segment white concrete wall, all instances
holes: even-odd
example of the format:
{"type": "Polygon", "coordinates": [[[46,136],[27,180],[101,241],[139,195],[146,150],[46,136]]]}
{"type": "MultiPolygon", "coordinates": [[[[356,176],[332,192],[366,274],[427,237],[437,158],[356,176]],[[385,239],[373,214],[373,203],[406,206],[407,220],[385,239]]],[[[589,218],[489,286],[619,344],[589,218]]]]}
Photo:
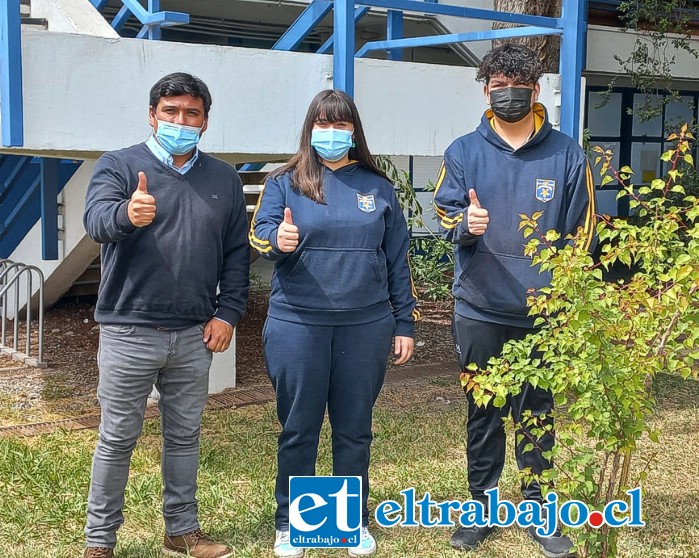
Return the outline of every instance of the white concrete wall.
{"type": "Polygon", "coordinates": [[[31,16],[37,18],[45,18],[49,23],[48,32],[74,33],[111,38],[118,38],[118,34],[98,11],[94,7],[89,0],[31,0],[31,16]]]}
{"type": "MultiPolygon", "coordinates": [[[[586,71],[591,72],[599,72],[619,74],[621,69],[618,63],[614,58],[614,54],[624,59],[630,55],[634,48],[637,34],[633,32],[624,32],[620,29],[608,27],[589,25],[588,29],[587,52],[587,60],[586,71]]],[[[666,54],[668,58],[676,55],[676,60],[672,70],[672,76],[678,79],[693,78],[699,78],[699,61],[691,54],[683,50],[675,50],[670,44],[666,54]]],[[[695,50],[699,50],[699,39],[694,39],[690,42],[695,50]]]]}
{"type": "MultiPolygon", "coordinates": [[[[95,159],[102,151],[116,149],[144,140],[151,131],[147,123],[148,93],[152,84],[169,71],[190,71],[209,83],[214,100],[209,125],[201,144],[202,149],[232,161],[266,160],[283,158],[296,150],[300,128],[310,99],[320,90],[332,86],[332,57],[301,53],[126,39],[108,39],[81,35],[27,31],[23,43],[25,145],[16,152],[95,159]]],[[[475,69],[469,68],[393,62],[367,59],[356,61],[356,95],[372,150],[378,154],[440,155],[454,138],[476,127],[484,107],[481,85],[475,82],[475,69]]],[[[542,101],[553,111],[557,78],[547,77],[542,83],[542,101]]],[[[558,116],[554,113],[551,121],[558,122],[558,116]]]]}

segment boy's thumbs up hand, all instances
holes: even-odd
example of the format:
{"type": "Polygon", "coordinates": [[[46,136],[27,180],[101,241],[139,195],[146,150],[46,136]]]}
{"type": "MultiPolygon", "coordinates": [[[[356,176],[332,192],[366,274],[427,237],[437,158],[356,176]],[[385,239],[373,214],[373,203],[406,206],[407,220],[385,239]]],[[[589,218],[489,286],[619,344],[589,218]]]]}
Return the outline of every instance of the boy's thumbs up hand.
{"type": "Polygon", "coordinates": [[[469,233],[473,235],[483,235],[487,229],[489,221],[489,215],[487,210],[482,208],[480,202],[474,189],[469,189],[469,195],[470,203],[467,212],[467,223],[469,233]]]}

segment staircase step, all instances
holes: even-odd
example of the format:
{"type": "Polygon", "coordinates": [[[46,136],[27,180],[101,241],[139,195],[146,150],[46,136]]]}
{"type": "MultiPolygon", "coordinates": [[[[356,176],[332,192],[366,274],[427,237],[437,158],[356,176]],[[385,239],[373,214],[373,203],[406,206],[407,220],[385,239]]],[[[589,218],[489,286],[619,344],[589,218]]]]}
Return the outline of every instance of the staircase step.
{"type": "Polygon", "coordinates": [[[87,296],[96,295],[98,292],[101,270],[100,256],[97,256],[93,261],[77,279],[63,297],[87,296]]]}
{"type": "Polygon", "coordinates": [[[48,30],[48,21],[43,18],[35,18],[27,17],[29,18],[22,17],[21,22],[22,28],[25,29],[44,30],[42,31],[48,30]]]}
{"type": "Polygon", "coordinates": [[[20,0],[20,13],[21,17],[29,17],[31,12],[30,0],[20,0]]]}
{"type": "Polygon", "coordinates": [[[264,184],[266,178],[269,173],[265,171],[238,171],[241,181],[244,185],[253,184],[264,184]]]}

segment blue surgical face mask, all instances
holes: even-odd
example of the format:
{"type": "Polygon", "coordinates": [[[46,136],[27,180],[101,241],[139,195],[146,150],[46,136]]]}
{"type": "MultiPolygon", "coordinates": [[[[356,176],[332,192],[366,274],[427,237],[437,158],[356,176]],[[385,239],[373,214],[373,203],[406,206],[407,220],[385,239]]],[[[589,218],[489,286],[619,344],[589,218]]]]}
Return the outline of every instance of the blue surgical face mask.
{"type": "Polygon", "coordinates": [[[186,126],[168,122],[157,120],[158,124],[157,128],[156,137],[164,149],[169,153],[173,155],[183,155],[193,150],[199,142],[201,133],[201,128],[186,126]]]}
{"type": "Polygon", "coordinates": [[[353,145],[352,135],[352,131],[348,130],[328,128],[322,129],[313,129],[311,136],[311,144],[321,158],[330,162],[335,162],[341,160],[348,152],[353,145]]]}

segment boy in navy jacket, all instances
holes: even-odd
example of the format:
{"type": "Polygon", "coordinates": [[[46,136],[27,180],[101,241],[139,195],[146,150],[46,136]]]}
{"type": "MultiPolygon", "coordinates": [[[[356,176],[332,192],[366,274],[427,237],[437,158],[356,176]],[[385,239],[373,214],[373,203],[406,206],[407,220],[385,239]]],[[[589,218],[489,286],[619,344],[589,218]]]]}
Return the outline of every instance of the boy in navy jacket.
{"type": "MultiPolygon", "coordinates": [[[[575,141],[552,128],[543,105],[536,103],[542,69],[536,53],[525,46],[507,44],[489,52],[479,66],[477,79],[485,82],[484,92],[491,109],[486,111],[477,130],[454,141],[446,151],[435,191],[434,203],[444,237],[455,244],[455,267],[453,291],[455,302],[453,329],[461,370],[473,362],[483,369],[491,357],[499,355],[506,341],[523,338],[534,329],[534,317],[528,315],[526,300],[527,291],[545,286],[550,282],[550,275],[539,271],[523,253],[524,239],[518,228],[521,212],[529,215],[543,210],[539,223],[542,230],[554,229],[561,233],[561,241],[582,229],[588,249],[592,248],[595,220],[594,184],[585,154],[575,141]]],[[[473,498],[486,503],[485,491],[497,486],[503,468],[505,452],[505,434],[501,417],[511,411],[516,423],[521,422],[524,411],[547,416],[546,421],[550,425],[553,402],[550,392],[526,384],[519,395],[510,397],[505,408],[477,407],[468,391],[467,455],[469,487],[473,498]]],[[[515,447],[519,469],[530,468],[533,473],[540,473],[553,465],[541,455],[554,445],[553,434],[539,439],[534,450],[525,452],[524,447],[530,440],[527,436],[515,447]]],[[[573,543],[559,532],[548,538],[539,537],[532,527],[529,532],[548,558],[562,558],[571,555],[573,543]]],[[[452,535],[451,546],[460,549],[475,549],[491,534],[493,527],[462,527],[452,535]]],[[[525,499],[542,501],[541,486],[535,482],[521,487],[525,499]]]]}

